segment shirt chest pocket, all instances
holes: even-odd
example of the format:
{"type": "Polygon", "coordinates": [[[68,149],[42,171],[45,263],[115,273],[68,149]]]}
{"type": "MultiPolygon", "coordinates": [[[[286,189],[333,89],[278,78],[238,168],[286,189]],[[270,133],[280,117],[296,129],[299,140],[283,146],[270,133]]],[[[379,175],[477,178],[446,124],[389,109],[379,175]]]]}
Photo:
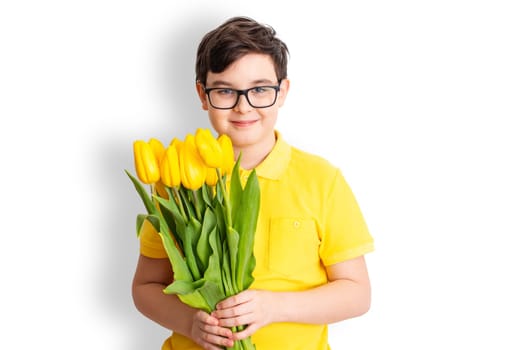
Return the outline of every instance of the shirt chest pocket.
{"type": "Polygon", "coordinates": [[[312,219],[294,218],[273,218],[270,223],[269,238],[269,245],[268,266],[270,270],[277,272],[291,278],[301,278],[301,275],[310,273],[320,264],[319,251],[319,247],[320,243],[317,232],[315,223],[312,219]]]}

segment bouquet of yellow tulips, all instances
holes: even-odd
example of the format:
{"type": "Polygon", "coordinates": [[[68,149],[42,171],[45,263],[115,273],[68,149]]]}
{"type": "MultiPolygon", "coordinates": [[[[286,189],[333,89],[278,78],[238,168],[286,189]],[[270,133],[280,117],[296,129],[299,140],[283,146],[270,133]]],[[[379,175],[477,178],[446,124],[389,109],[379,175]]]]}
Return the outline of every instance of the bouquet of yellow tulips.
{"type": "MultiPolygon", "coordinates": [[[[213,311],[218,302],[249,288],[253,281],[252,273],[255,266],[253,251],[254,236],[259,212],[260,192],[256,171],[251,172],[245,184],[241,182],[239,171],[239,159],[235,162],[231,139],[226,135],[215,138],[209,129],[198,128],[194,134],[188,134],[183,141],[175,138],[166,149],[159,140],[153,138],[148,141],[138,140],[133,143],[135,168],[138,179],[126,170],[146,209],[148,214],[138,214],[136,226],[138,236],[145,221],[151,223],[160,236],[174,273],[174,282],[163,290],[168,294],[175,294],[187,305],[209,312],[213,311]],[[149,192],[143,185],[150,185],[149,192]]],[[[234,342],[233,349],[256,349],[250,338],[234,342]]]]}

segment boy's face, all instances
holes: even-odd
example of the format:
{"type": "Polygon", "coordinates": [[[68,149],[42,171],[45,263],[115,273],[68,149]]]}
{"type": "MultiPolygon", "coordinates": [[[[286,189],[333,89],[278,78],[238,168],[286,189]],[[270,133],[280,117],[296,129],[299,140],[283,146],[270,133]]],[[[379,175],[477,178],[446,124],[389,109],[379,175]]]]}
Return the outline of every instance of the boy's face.
{"type": "MultiPolygon", "coordinates": [[[[288,91],[289,81],[285,78],[281,83],[276,102],[273,106],[265,108],[255,108],[250,105],[244,96],[240,96],[237,104],[231,109],[216,109],[210,103],[201,84],[197,82],[197,88],[203,109],[208,111],[210,122],[218,134],[227,134],[231,139],[234,147],[237,151],[241,149],[256,149],[269,152],[275,143],[274,127],[277,120],[278,110],[284,103],[288,91]]],[[[277,78],[272,60],[268,55],[258,54],[247,54],[233,63],[224,71],[220,73],[214,73],[208,72],[206,88],[224,88],[242,90],[260,86],[278,86],[277,78]]]]}

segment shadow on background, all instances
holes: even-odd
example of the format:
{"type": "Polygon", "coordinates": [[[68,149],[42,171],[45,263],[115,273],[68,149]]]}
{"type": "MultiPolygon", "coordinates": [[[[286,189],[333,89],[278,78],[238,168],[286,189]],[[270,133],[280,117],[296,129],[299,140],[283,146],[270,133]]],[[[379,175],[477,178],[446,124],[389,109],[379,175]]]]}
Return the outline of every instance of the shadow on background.
{"type": "MultiPolygon", "coordinates": [[[[96,293],[100,293],[97,298],[101,300],[104,313],[110,317],[110,321],[125,338],[122,342],[127,350],[160,349],[162,342],[169,334],[167,330],[145,317],[136,310],[131,297],[131,284],[139,252],[139,243],[135,233],[135,218],[138,213],[146,213],[143,205],[131,182],[125,174],[124,168],[134,174],[132,147],[133,140],[127,135],[110,135],[98,144],[95,160],[103,190],[103,194],[97,212],[102,212],[102,222],[98,223],[101,231],[97,233],[101,258],[96,272],[98,285],[96,293]]],[[[166,143],[174,137],[183,138],[187,132],[193,132],[198,127],[209,127],[207,115],[201,108],[196,94],[194,64],[197,47],[203,34],[224,20],[220,15],[194,15],[186,17],[185,23],[175,22],[171,35],[167,35],[166,49],[159,56],[159,82],[160,90],[166,94],[167,115],[156,125],[149,125],[147,129],[139,131],[145,140],[155,136],[166,143]]]]}

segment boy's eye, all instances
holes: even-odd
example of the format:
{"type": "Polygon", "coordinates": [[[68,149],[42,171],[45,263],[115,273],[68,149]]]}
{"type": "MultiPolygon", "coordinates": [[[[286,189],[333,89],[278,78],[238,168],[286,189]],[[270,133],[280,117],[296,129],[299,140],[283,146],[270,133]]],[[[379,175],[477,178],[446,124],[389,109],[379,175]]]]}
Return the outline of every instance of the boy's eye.
{"type": "Polygon", "coordinates": [[[234,95],[236,92],[234,90],[225,88],[224,89],[220,89],[216,90],[217,93],[221,95],[234,95]]]}
{"type": "Polygon", "coordinates": [[[267,92],[270,89],[266,87],[255,87],[251,89],[252,93],[258,94],[267,92]]]}

